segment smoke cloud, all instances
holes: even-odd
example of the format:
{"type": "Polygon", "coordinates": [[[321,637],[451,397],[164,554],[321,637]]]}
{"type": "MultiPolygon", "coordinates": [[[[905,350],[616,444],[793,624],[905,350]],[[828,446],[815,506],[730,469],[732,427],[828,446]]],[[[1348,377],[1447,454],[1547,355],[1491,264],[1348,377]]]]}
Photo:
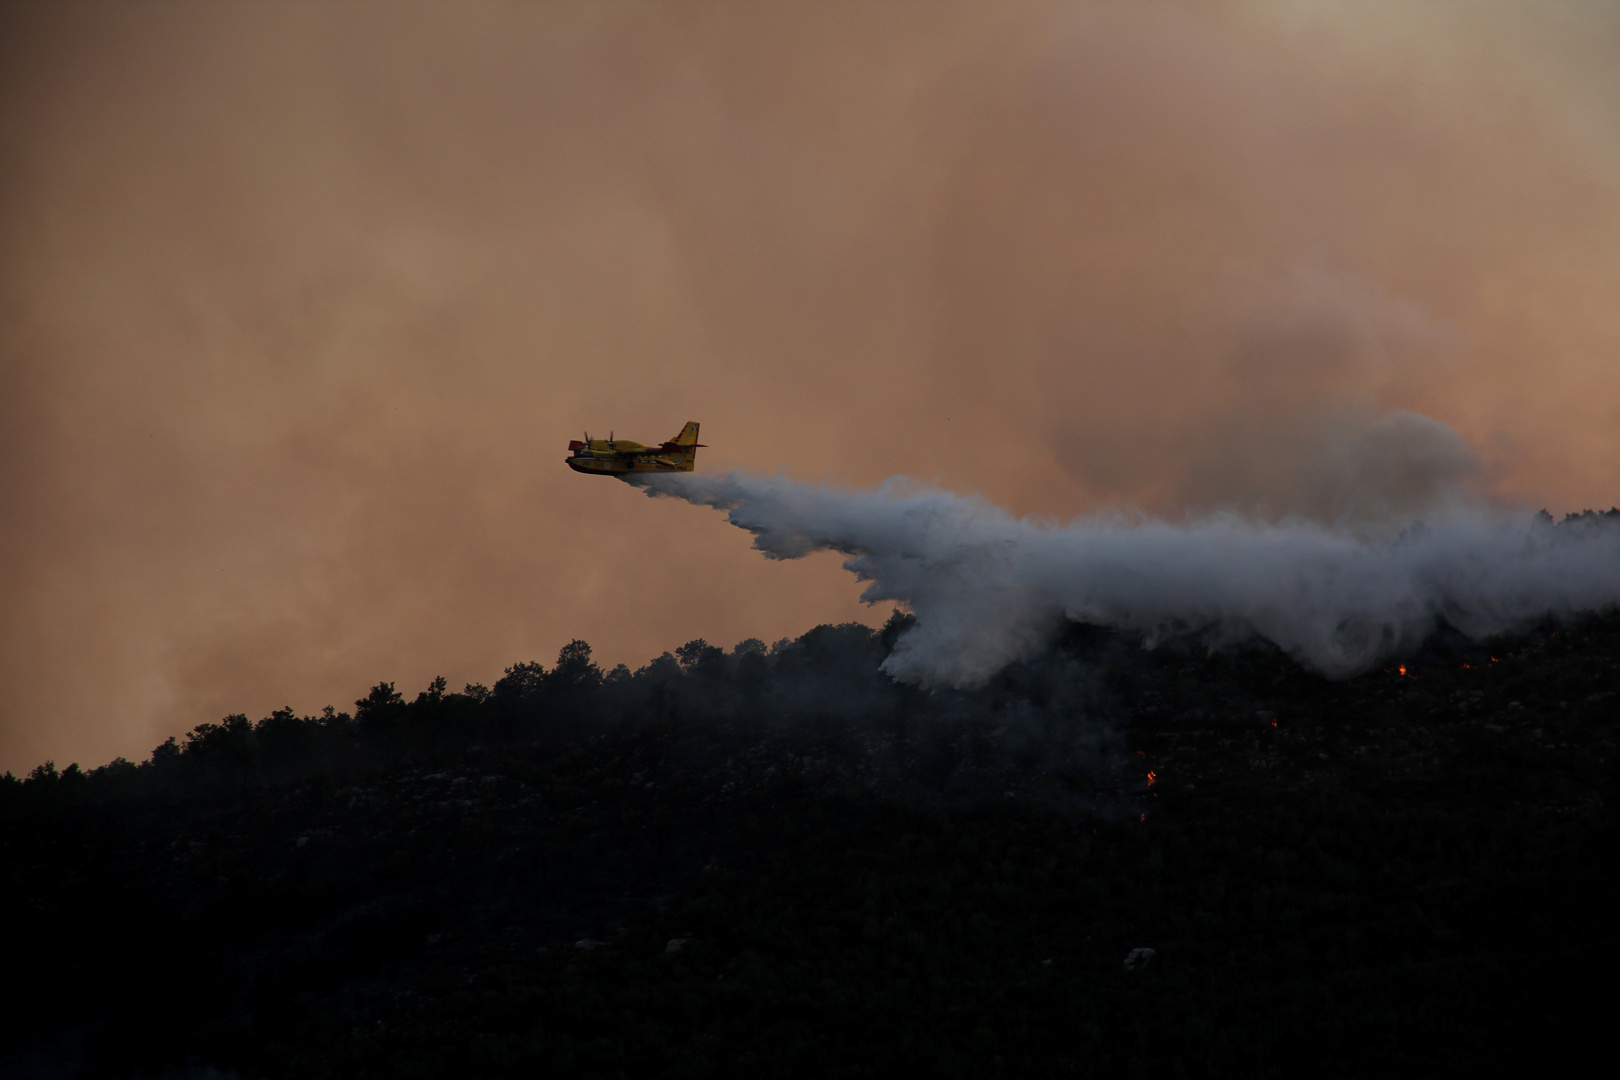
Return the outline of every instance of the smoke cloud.
{"type": "Polygon", "coordinates": [[[1620,462],[1620,5],[1538,4],[835,0],[549,0],[545,3],[62,1],[0,4],[0,676],[0,769],[144,755],[165,738],[229,714],[342,707],[375,681],[474,683],[582,637],[605,664],[639,666],[679,641],[795,637],[814,625],[872,619],[830,554],[767,565],[723,519],[569,472],[560,461],[582,428],[655,443],[700,420],[702,472],[776,471],[862,490],[898,473],[1062,522],[1123,505],[1165,522],[1230,514],[1378,540],[1385,522],[1493,500],[1562,512],[1617,502],[1620,462]]]}
{"type": "MultiPolygon", "coordinates": [[[[1605,517],[1557,528],[1544,519],[1461,506],[1381,540],[1300,520],[1266,523],[1229,513],[1178,524],[1117,515],[1084,517],[1065,524],[1013,516],[982,498],[951,494],[900,477],[863,491],[734,473],[721,477],[664,475],[642,481],[649,493],[725,510],[730,523],[755,534],[755,546],[771,559],[796,559],[821,549],[849,555],[843,567],[868,583],[862,600],[900,602],[917,616],[882,667],[890,676],[927,687],[976,688],[1011,662],[1034,656],[1067,621],[1111,628],[1138,635],[1148,644],[1193,634],[1218,644],[1261,637],[1327,677],[1347,677],[1420,645],[1442,622],[1476,639],[1552,614],[1594,609],[1620,603],[1620,529],[1605,517]]],[[[1397,449],[1402,439],[1439,444],[1441,457],[1457,451],[1419,417],[1395,416],[1386,425],[1397,449]]],[[[1376,444],[1363,464],[1372,472],[1393,473],[1400,488],[1416,465],[1376,444]]]]}

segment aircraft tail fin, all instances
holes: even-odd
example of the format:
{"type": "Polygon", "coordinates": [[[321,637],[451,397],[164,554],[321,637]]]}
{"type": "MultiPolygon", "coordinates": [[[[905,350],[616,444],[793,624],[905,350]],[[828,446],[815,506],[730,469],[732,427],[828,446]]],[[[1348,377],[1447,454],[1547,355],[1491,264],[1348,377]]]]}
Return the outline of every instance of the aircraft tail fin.
{"type": "Polygon", "coordinates": [[[699,427],[697,422],[689,421],[675,438],[663,444],[663,449],[666,454],[675,458],[676,467],[681,471],[692,471],[695,467],[695,450],[704,444],[697,443],[699,427]]]}

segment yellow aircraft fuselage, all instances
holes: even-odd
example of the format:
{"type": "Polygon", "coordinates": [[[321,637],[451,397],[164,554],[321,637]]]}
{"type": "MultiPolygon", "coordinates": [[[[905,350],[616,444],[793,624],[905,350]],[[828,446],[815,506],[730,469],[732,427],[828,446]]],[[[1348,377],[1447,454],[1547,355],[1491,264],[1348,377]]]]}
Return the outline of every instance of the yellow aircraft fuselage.
{"type": "Polygon", "coordinates": [[[568,466],[578,472],[590,474],[623,477],[647,473],[692,471],[695,465],[695,450],[702,445],[697,442],[699,426],[697,422],[688,422],[675,438],[656,446],[648,446],[628,440],[598,439],[573,440],[569,444],[570,455],[565,461],[568,466]]]}

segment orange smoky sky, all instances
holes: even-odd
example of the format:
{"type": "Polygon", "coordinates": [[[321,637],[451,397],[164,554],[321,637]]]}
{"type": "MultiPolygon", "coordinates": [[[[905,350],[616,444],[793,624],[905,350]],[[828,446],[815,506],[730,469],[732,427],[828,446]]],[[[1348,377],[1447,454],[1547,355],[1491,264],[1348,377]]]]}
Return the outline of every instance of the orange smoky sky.
{"type": "Polygon", "coordinates": [[[702,471],[739,468],[861,485],[902,473],[1056,519],[1116,504],[1172,516],[1217,509],[1341,518],[1366,500],[1399,510],[1446,486],[1554,512],[1620,500],[1620,7],[1601,3],[802,3],[293,4],[8,4],[0,9],[0,671],[0,768],[144,756],[156,742],[227,713],[346,706],[380,679],[413,693],[441,673],[460,686],[584,637],[604,663],[637,665],[685,641],[786,637],[825,621],[880,620],[833,556],[767,563],[718,514],[566,470],[565,443],[585,429],[656,442],[699,419],[702,471]],[[1387,459],[1373,489],[1334,487],[1338,461],[1371,438],[1387,459]]]}

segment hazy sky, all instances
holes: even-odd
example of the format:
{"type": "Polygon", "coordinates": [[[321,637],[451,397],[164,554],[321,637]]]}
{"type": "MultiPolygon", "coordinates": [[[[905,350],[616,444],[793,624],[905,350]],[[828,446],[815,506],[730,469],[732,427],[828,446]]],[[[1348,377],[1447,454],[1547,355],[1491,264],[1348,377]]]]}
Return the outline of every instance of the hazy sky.
{"type": "Polygon", "coordinates": [[[5,4],[0,11],[0,769],[130,756],[224,713],[347,706],[379,679],[413,694],[441,672],[458,686],[585,637],[603,662],[637,665],[685,640],[792,636],[821,621],[878,620],[833,556],[771,564],[717,514],[566,470],[565,443],[585,429],[656,442],[699,419],[704,471],[737,467],[863,485],[900,472],[1059,519],[1112,504],[1175,517],[1221,507],[1334,521],[1413,511],[1453,489],[1556,511],[1620,502],[1620,6],[1606,3],[840,4],[5,4]]]}

